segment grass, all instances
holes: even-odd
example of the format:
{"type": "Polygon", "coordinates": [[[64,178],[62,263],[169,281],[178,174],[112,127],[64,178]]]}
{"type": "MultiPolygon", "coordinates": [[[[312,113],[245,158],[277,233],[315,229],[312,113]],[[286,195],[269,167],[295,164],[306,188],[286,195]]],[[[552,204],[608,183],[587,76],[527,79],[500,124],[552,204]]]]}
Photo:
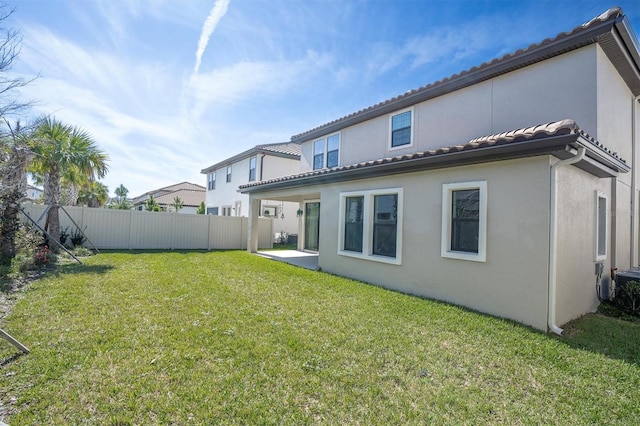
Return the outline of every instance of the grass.
{"type": "Polygon", "coordinates": [[[85,265],[63,265],[58,272],[35,282],[0,325],[32,349],[29,355],[16,357],[14,348],[0,340],[0,414],[0,419],[13,425],[38,424],[102,424],[107,425],[184,424],[635,424],[640,414],[640,325],[594,315],[568,325],[566,338],[551,337],[514,323],[443,304],[424,300],[326,274],[309,271],[237,251],[220,252],[104,253],[84,260],[85,265]]]}

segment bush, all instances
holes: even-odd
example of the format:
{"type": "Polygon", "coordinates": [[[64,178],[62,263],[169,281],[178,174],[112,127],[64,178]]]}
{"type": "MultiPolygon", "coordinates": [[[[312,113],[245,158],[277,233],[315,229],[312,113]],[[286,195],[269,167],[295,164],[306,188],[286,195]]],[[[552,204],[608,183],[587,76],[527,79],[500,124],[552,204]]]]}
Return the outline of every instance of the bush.
{"type": "Polygon", "coordinates": [[[55,254],[51,252],[48,246],[42,246],[35,250],[34,255],[34,262],[36,266],[40,267],[44,267],[50,264],[55,263],[55,254]]]}
{"type": "Polygon", "coordinates": [[[56,257],[44,243],[44,239],[41,233],[31,226],[22,225],[16,234],[15,242],[17,254],[12,260],[10,269],[5,269],[0,272],[3,278],[9,279],[12,274],[23,275],[30,271],[44,267],[56,263],[56,257]]]}
{"type": "Polygon", "coordinates": [[[60,230],[60,243],[64,246],[67,239],[68,239],[69,235],[68,231],[68,227],[65,228],[60,230]]]}
{"type": "Polygon", "coordinates": [[[629,281],[622,285],[617,285],[615,291],[615,296],[613,300],[614,305],[629,315],[640,317],[640,282],[636,281],[629,281]]]}
{"type": "Polygon", "coordinates": [[[74,247],[76,247],[80,246],[85,242],[86,238],[83,232],[76,228],[76,229],[71,236],[71,241],[74,247]]]}

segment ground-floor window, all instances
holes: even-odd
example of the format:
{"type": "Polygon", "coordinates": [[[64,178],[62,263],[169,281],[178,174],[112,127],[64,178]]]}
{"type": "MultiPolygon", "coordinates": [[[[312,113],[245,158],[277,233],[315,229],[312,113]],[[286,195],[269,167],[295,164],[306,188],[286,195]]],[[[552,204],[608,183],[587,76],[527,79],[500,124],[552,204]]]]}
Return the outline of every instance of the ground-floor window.
{"type": "Polygon", "coordinates": [[[449,183],[443,185],[442,196],[442,230],[441,255],[445,257],[482,262],[486,261],[487,188],[486,181],[477,181],[475,182],[449,183]]]}
{"type": "Polygon", "coordinates": [[[218,214],[218,207],[211,207],[207,208],[207,214],[209,215],[213,215],[217,216],[218,214]]]}
{"type": "Polygon", "coordinates": [[[232,214],[232,207],[230,206],[223,206],[222,209],[222,216],[231,216],[232,214]]]}
{"type": "Polygon", "coordinates": [[[403,189],[398,188],[394,189],[374,190],[342,193],[340,200],[340,212],[339,243],[338,252],[342,255],[363,258],[390,263],[401,264],[401,246],[403,189]]]}

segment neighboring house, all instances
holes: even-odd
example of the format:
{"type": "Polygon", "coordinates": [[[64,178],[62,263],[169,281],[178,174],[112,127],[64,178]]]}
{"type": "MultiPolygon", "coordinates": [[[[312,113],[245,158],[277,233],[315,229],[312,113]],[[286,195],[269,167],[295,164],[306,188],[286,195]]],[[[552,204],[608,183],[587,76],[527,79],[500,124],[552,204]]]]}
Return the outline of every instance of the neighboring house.
{"type": "Polygon", "coordinates": [[[175,197],[179,197],[183,203],[183,207],[179,211],[179,213],[188,214],[195,214],[200,205],[205,199],[206,190],[203,186],[187,182],[184,182],[147,192],[139,196],[132,199],[132,209],[141,211],[145,209],[145,202],[152,195],[163,211],[173,211],[172,203],[175,197]]]}
{"type": "Polygon", "coordinates": [[[37,202],[41,202],[44,193],[42,189],[39,188],[28,184],[25,196],[25,201],[34,203],[37,202]]]}
{"type": "Polygon", "coordinates": [[[616,7],[574,30],[420,88],[292,137],[301,147],[301,174],[244,185],[240,190],[250,196],[250,251],[256,251],[256,209],[262,199],[297,201],[304,211],[299,248],[318,251],[320,269],[404,292],[446,301],[557,333],[566,322],[598,308],[597,290],[610,284],[609,271],[638,265],[638,144],[640,140],[640,57],[638,40],[621,10],[616,7]]]}
{"type": "MultiPolygon", "coordinates": [[[[238,187],[250,183],[260,182],[300,172],[300,146],[296,143],[275,143],[258,145],[248,150],[201,170],[207,177],[206,207],[208,214],[226,216],[248,216],[248,206],[249,196],[238,192],[238,187]]],[[[278,234],[284,232],[290,234],[297,234],[299,221],[297,212],[299,207],[298,201],[293,203],[286,200],[275,200],[262,199],[258,210],[260,216],[274,218],[274,232],[278,234]]]]}

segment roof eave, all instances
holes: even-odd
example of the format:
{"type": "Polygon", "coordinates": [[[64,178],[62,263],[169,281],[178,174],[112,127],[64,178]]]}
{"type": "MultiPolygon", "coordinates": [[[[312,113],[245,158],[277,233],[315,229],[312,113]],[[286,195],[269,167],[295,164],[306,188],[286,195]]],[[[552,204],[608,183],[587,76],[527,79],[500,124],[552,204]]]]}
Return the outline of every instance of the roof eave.
{"type": "Polygon", "coordinates": [[[281,158],[296,159],[300,160],[300,155],[290,154],[282,152],[277,152],[267,149],[261,148],[260,146],[256,146],[232,157],[201,170],[200,174],[207,174],[214,171],[227,166],[246,159],[258,154],[268,155],[281,158]]]}
{"type": "Polygon", "coordinates": [[[378,164],[355,165],[341,170],[333,171],[247,187],[239,189],[240,193],[262,192],[280,189],[296,188],[305,186],[369,178],[468,165],[543,155],[553,155],[561,159],[570,157],[575,150],[571,148],[575,146],[585,146],[588,151],[587,158],[575,166],[597,177],[615,177],[621,172],[628,172],[629,168],[626,164],[603,152],[590,141],[578,134],[567,134],[539,139],[482,147],[411,159],[386,162],[378,164]]]}

